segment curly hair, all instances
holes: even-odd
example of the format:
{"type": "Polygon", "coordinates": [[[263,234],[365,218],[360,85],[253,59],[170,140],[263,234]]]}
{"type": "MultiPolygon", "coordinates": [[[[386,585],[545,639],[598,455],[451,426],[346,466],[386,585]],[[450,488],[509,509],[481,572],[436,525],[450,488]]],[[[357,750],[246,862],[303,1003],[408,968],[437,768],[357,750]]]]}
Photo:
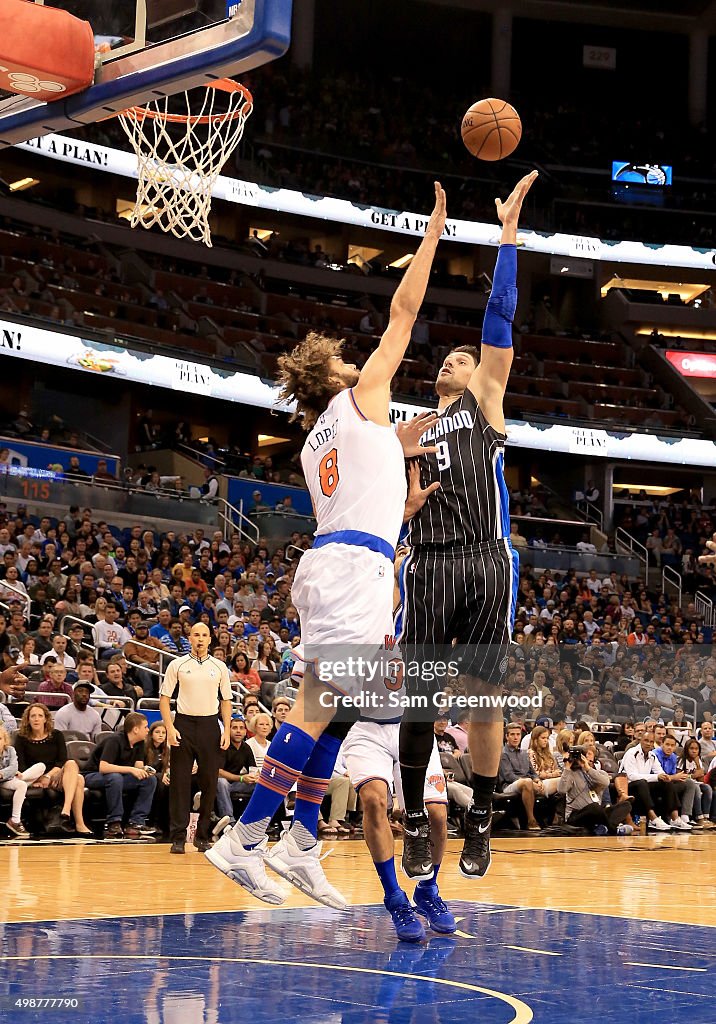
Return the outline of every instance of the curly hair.
{"type": "Polygon", "coordinates": [[[289,353],[282,355],[278,358],[280,399],[287,402],[295,400],[297,407],[291,418],[291,422],[301,419],[303,429],[308,432],[312,429],[319,416],[325,411],[329,402],[340,389],[330,378],[330,359],[339,356],[344,342],[312,331],[289,353]]]}
{"type": "Polygon", "coordinates": [[[38,702],[33,702],[24,711],[17,731],[20,736],[26,738],[32,738],[33,734],[29,719],[31,712],[35,709],[40,709],[43,713],[45,720],[44,727],[48,737],[52,735],[54,728],[53,718],[45,704],[38,702]]]}

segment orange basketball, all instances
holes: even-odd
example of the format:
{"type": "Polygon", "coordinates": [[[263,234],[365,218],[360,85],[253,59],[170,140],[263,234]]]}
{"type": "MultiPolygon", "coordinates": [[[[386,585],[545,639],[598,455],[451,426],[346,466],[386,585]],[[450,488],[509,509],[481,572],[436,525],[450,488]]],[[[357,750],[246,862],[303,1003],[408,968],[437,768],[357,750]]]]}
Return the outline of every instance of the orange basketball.
{"type": "Polygon", "coordinates": [[[521,139],[522,129],[521,120],[515,109],[506,101],[493,98],[487,98],[473,104],[467,111],[462,121],[461,132],[465,145],[472,155],[482,160],[495,161],[505,158],[513,152],[521,139]]]}

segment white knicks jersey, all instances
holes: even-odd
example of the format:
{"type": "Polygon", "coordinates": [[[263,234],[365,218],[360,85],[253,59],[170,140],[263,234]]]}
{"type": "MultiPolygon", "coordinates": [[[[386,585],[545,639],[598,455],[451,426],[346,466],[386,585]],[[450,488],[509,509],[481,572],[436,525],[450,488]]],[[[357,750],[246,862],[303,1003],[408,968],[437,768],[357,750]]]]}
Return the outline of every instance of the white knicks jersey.
{"type": "Polygon", "coordinates": [[[371,534],[384,540],[392,547],[396,546],[402,522],[407,491],[403,450],[393,427],[381,426],[365,418],[356,403],[352,389],[346,389],[333,398],[308,435],[301,454],[302,468],[313,502],[317,520],[316,534],[320,535],[349,530],[371,534]]]}

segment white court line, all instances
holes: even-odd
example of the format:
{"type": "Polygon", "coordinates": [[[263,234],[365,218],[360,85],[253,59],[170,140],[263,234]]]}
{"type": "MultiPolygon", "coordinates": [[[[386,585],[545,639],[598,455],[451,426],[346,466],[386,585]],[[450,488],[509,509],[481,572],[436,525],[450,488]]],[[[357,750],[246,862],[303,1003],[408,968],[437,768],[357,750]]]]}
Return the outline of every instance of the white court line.
{"type": "Polygon", "coordinates": [[[623,966],[636,966],[657,969],[662,969],[674,971],[707,973],[708,968],[699,968],[657,964],[650,964],[638,962],[623,962],[623,966]]]}
{"type": "Polygon", "coordinates": [[[504,948],[537,954],[558,957],[564,955],[559,952],[549,951],[515,945],[504,944],[504,948]]]}

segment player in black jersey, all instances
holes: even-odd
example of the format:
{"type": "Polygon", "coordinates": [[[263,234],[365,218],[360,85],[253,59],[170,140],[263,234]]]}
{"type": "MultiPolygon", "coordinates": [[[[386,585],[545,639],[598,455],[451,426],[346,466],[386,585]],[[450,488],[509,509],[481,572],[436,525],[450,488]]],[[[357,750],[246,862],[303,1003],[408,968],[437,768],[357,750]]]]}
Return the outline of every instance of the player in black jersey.
{"type": "MultiPolygon", "coordinates": [[[[400,641],[404,655],[411,649],[425,653],[449,650],[454,642],[464,670],[474,682],[474,693],[496,694],[510,643],[518,579],[518,559],[509,542],[509,500],[502,470],[506,437],[503,401],[512,362],[512,325],[516,304],[516,231],[522,203],[538,172],[534,171],[522,178],[505,202],[495,201],[503,232],[491,292],[484,319],[480,352],[469,346],[458,347],[447,356],[436,380],[441,418],[422,440],[437,451],[419,457],[421,486],[439,485],[411,520],[408,541],[412,550],[404,573],[405,596],[400,641]]],[[[503,711],[499,705],[474,711],[469,729],[469,747],[473,768],[473,801],[465,816],[465,842],[459,869],[465,877],[482,877],[489,868],[492,803],[503,739],[503,711]]],[[[428,822],[423,803],[425,773],[433,743],[433,721],[416,721],[414,715],[406,715],[401,726],[400,749],[401,775],[405,800],[403,870],[412,878],[432,876],[428,822]]]]}

